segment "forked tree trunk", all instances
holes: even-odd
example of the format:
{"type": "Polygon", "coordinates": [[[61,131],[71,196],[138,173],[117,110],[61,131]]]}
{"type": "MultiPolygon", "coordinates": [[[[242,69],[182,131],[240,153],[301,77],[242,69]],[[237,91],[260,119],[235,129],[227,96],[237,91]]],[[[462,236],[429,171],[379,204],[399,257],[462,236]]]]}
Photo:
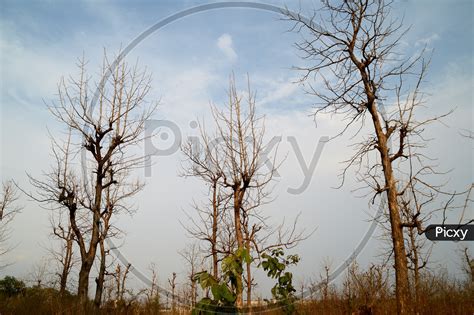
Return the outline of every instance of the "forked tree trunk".
{"type": "MultiPolygon", "coordinates": [[[[81,303],[87,302],[88,298],[89,280],[90,272],[94,262],[99,241],[99,233],[100,211],[102,196],[102,179],[101,175],[97,175],[95,194],[93,222],[92,223],[92,234],[87,253],[84,248],[81,248],[81,266],[79,274],[78,292],[78,296],[81,303]]],[[[85,247],[82,236],[76,232],[79,231],[76,223],[74,213],[73,215],[74,219],[71,223],[78,239],[83,241],[78,243],[80,246],[85,247]]],[[[97,173],[102,175],[102,170],[100,166],[97,173]]]]}

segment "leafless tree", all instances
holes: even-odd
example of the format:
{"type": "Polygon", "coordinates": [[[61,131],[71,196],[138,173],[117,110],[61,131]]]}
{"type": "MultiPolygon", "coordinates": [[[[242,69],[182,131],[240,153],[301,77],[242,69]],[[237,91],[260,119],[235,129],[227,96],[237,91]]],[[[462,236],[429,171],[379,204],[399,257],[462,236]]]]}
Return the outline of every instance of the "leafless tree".
{"type": "Polygon", "coordinates": [[[470,254],[468,249],[466,246],[463,250],[462,255],[463,253],[464,266],[463,266],[466,273],[470,278],[471,281],[474,285],[474,260],[470,254]]]}
{"type": "Polygon", "coordinates": [[[139,182],[131,180],[131,171],[143,165],[144,159],[133,154],[132,150],[142,139],[145,122],[154,112],[156,105],[145,100],[150,88],[151,77],[146,71],[139,68],[137,64],[131,66],[121,59],[118,63],[110,63],[105,53],[104,56],[100,83],[91,84],[91,79],[86,70],[87,64],[83,58],[78,62],[79,74],[78,80],[71,77],[67,80],[63,78],[58,85],[58,102],[49,106],[49,110],[58,121],[66,126],[70,133],[70,140],[60,143],[53,139],[52,150],[58,164],[43,180],[30,177],[39,194],[35,199],[67,211],[70,224],[74,233],[74,238],[78,246],[81,260],[78,284],[78,295],[82,302],[87,299],[88,293],[90,272],[96,258],[98,248],[105,237],[107,221],[118,211],[124,209],[124,199],[130,198],[139,191],[142,186],[139,182]],[[112,209],[108,198],[109,194],[114,196],[116,203],[112,209]],[[82,179],[77,165],[82,157],[82,179]],[[97,98],[92,97],[95,90],[97,98]]]}
{"type": "Polygon", "coordinates": [[[202,252],[199,247],[198,243],[193,243],[188,245],[185,249],[179,252],[179,253],[186,263],[188,268],[188,273],[187,275],[189,280],[190,292],[190,299],[192,308],[196,304],[197,296],[197,285],[196,281],[195,276],[197,272],[201,271],[204,263],[204,260],[202,256],[202,252]]]}
{"type": "Polygon", "coordinates": [[[151,283],[150,288],[148,288],[145,292],[146,298],[146,302],[148,306],[153,312],[158,313],[159,311],[159,300],[158,283],[157,268],[155,264],[151,263],[149,267],[149,269],[151,272],[151,283]]]}
{"type": "MultiPolygon", "coordinates": [[[[230,80],[228,95],[228,102],[225,110],[221,110],[216,106],[212,106],[212,112],[217,131],[212,139],[207,133],[205,129],[201,127],[201,140],[202,144],[198,146],[194,143],[189,143],[182,149],[190,163],[188,174],[199,177],[209,184],[212,196],[211,203],[210,221],[211,225],[210,233],[206,233],[209,229],[204,230],[203,237],[209,239],[212,249],[214,275],[217,275],[218,250],[217,245],[219,232],[217,231],[220,215],[225,209],[222,205],[228,203],[232,217],[232,227],[230,235],[224,233],[223,237],[229,236],[226,240],[236,244],[231,250],[246,249],[250,252],[250,238],[246,243],[244,234],[246,230],[244,226],[253,227],[245,221],[250,217],[251,211],[265,202],[269,194],[268,186],[275,172],[275,167],[265,171],[263,168],[267,154],[265,145],[263,141],[264,127],[262,118],[257,116],[255,106],[255,94],[250,90],[250,83],[245,98],[237,92],[233,76],[230,80]]],[[[237,307],[242,307],[243,303],[242,293],[243,289],[242,274],[237,280],[237,307]]]]}
{"type": "Polygon", "coordinates": [[[351,312],[355,306],[358,314],[373,314],[373,310],[375,305],[378,301],[386,299],[389,295],[388,274],[387,268],[383,265],[370,265],[366,271],[360,269],[357,263],[352,263],[347,270],[347,275],[344,281],[344,293],[348,302],[351,312]]]}
{"type": "Polygon", "coordinates": [[[117,265],[115,271],[116,272],[109,274],[113,277],[115,281],[115,298],[117,302],[120,301],[124,301],[124,299],[126,291],[126,281],[132,265],[128,263],[122,271],[122,265],[118,264],[117,265]]]}
{"type": "Polygon", "coordinates": [[[44,285],[46,284],[46,286],[50,285],[50,275],[48,265],[49,265],[49,261],[50,260],[45,257],[43,257],[34,264],[32,266],[28,276],[30,281],[33,285],[34,286],[40,288],[44,285]]]}
{"type": "MultiPolygon", "coordinates": [[[[195,207],[200,218],[196,219],[188,215],[192,225],[185,228],[191,235],[210,244],[210,255],[213,259],[213,275],[218,280],[218,263],[222,258],[238,249],[244,249],[257,260],[262,252],[277,247],[293,248],[304,238],[303,233],[296,230],[296,219],[292,228],[288,229],[284,223],[275,227],[268,223],[268,217],[262,214],[261,207],[272,201],[270,184],[279,165],[276,161],[277,151],[271,151],[264,142],[265,128],[263,118],[257,115],[255,93],[251,90],[249,80],[247,92],[243,94],[238,93],[233,75],[229,83],[228,100],[224,110],[214,105],[211,108],[216,129],[216,133],[209,133],[201,122],[199,142],[190,141],[183,146],[183,152],[187,160],[185,175],[197,177],[203,180],[209,187],[211,198],[208,207],[195,207]],[[272,159],[269,164],[267,159],[272,159]]],[[[252,289],[256,284],[252,276],[252,261],[245,261],[245,275],[238,276],[236,288],[237,307],[243,307],[243,287],[245,282],[247,297],[247,307],[251,305],[252,289]]]]}
{"type": "Polygon", "coordinates": [[[172,276],[169,280],[168,278],[168,283],[171,289],[171,293],[172,301],[171,309],[173,313],[175,312],[176,302],[176,279],[177,275],[174,271],[172,274],[172,276]]]}
{"type": "MultiPolygon", "coordinates": [[[[7,244],[11,231],[11,224],[13,219],[16,214],[20,212],[21,208],[16,205],[19,196],[13,181],[2,182],[2,189],[0,197],[0,258],[2,258],[13,248],[7,244]]],[[[0,270],[7,265],[0,261],[0,270]]]]}
{"type": "Polygon", "coordinates": [[[190,216],[191,226],[184,226],[188,233],[195,238],[209,243],[212,260],[212,268],[213,276],[217,279],[219,278],[218,265],[219,260],[218,255],[218,243],[219,233],[218,229],[224,213],[223,205],[226,198],[222,193],[221,181],[223,174],[221,167],[222,161],[222,156],[219,151],[219,147],[217,144],[218,138],[208,135],[201,124],[200,129],[200,143],[189,141],[182,146],[182,151],[186,159],[186,163],[183,169],[183,176],[189,176],[196,177],[202,180],[209,188],[210,199],[208,205],[200,206],[195,203],[194,207],[198,214],[199,218],[197,221],[190,216]]]}
{"type": "Polygon", "coordinates": [[[59,279],[59,290],[60,294],[64,294],[67,289],[69,276],[71,273],[72,269],[78,262],[77,257],[75,257],[74,248],[74,233],[70,224],[69,225],[69,220],[64,220],[61,211],[57,216],[53,214],[50,221],[53,228],[53,235],[55,239],[59,240],[60,244],[58,248],[54,247],[49,250],[50,254],[55,262],[56,261],[59,267],[57,274],[59,279]]]}
{"type": "MultiPolygon", "coordinates": [[[[439,120],[449,113],[437,117],[421,119],[418,109],[424,105],[424,96],[420,89],[426,73],[429,62],[424,57],[423,52],[412,58],[406,58],[397,50],[400,41],[406,33],[402,28],[402,23],[390,15],[391,1],[375,0],[352,0],[334,4],[324,0],[321,14],[308,20],[301,15],[287,12],[288,19],[294,23],[294,29],[302,34],[304,40],[296,45],[310,65],[297,68],[305,73],[301,79],[309,84],[308,92],[316,97],[315,117],[321,114],[330,113],[343,115],[346,125],[339,135],[345,132],[352,126],[358,125],[357,133],[370,129],[372,130],[362,141],[355,144],[355,153],[348,161],[342,175],[342,186],[349,168],[354,167],[359,181],[365,184],[374,199],[382,194],[387,196],[385,204],[388,211],[391,238],[395,264],[397,310],[399,314],[411,313],[408,267],[404,237],[404,227],[413,222],[403,222],[399,199],[405,189],[402,183],[407,169],[406,162],[409,157],[419,163],[418,171],[414,176],[419,177],[437,172],[428,165],[423,165],[427,157],[421,152],[427,140],[423,136],[423,131],[428,124],[439,120]],[[320,79],[324,87],[318,89],[309,80],[320,79]],[[385,110],[380,106],[382,102],[386,102],[385,110]]],[[[420,179],[418,183],[424,183],[431,188],[437,188],[420,179]]]]}
{"type": "MultiPolygon", "coordinates": [[[[122,212],[131,213],[135,210],[131,206],[126,203],[128,199],[136,194],[143,188],[143,184],[137,181],[137,182],[130,183],[125,187],[118,185],[110,186],[105,189],[104,195],[104,208],[99,228],[100,229],[99,252],[99,270],[97,278],[95,279],[96,285],[96,289],[94,302],[97,307],[101,306],[105,278],[107,271],[107,257],[109,256],[110,248],[107,248],[106,240],[109,238],[116,238],[123,234],[111,221],[112,218],[122,212]]],[[[115,175],[119,182],[125,182],[125,178],[130,174],[124,171],[119,175],[115,175]]]]}

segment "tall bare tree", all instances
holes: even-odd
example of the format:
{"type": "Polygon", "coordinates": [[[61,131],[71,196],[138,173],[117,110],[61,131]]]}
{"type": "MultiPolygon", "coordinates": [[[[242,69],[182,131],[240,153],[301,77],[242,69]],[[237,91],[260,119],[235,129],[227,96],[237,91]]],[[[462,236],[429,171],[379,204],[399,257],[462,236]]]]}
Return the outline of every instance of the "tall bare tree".
{"type": "MultiPolygon", "coordinates": [[[[411,313],[410,295],[408,275],[408,264],[404,239],[404,226],[399,199],[403,189],[400,181],[404,179],[407,166],[402,165],[411,156],[423,165],[423,158],[421,150],[425,142],[423,131],[427,124],[438,120],[445,115],[431,118],[421,119],[417,109],[424,105],[423,93],[419,90],[429,63],[421,53],[410,59],[397,51],[400,41],[406,33],[399,21],[390,14],[391,1],[375,0],[352,0],[335,3],[324,1],[321,15],[315,12],[310,21],[299,14],[287,13],[288,20],[295,22],[294,29],[303,35],[303,40],[296,46],[303,54],[309,65],[298,68],[304,72],[302,80],[308,83],[310,93],[317,97],[315,116],[326,113],[343,114],[346,124],[340,134],[357,124],[359,132],[367,125],[373,131],[361,141],[355,144],[355,153],[347,162],[347,166],[343,172],[343,184],[347,170],[354,166],[359,180],[367,185],[375,198],[383,194],[387,196],[385,205],[388,210],[391,238],[395,264],[397,310],[399,314],[411,313]],[[309,80],[320,79],[324,87],[316,88],[309,80]],[[388,104],[384,110],[380,105],[383,100],[388,104]]],[[[420,166],[418,175],[434,173],[433,168],[420,166]]]]}
{"type": "MultiPolygon", "coordinates": [[[[111,219],[121,213],[132,213],[136,210],[128,204],[126,201],[139,192],[143,188],[143,184],[138,181],[127,183],[127,186],[115,185],[107,187],[104,193],[104,208],[100,224],[99,257],[99,270],[97,278],[95,279],[96,287],[94,302],[97,307],[101,306],[105,277],[107,273],[107,258],[111,249],[107,247],[106,240],[110,238],[116,238],[123,234],[113,223],[111,219]]],[[[126,177],[129,176],[129,172],[124,170],[121,174],[115,176],[119,182],[125,182],[126,177]]],[[[108,174],[110,178],[112,175],[108,174]]]]}
{"type": "Polygon", "coordinates": [[[83,302],[87,299],[90,272],[96,258],[97,250],[105,236],[105,222],[115,211],[111,209],[107,197],[109,190],[116,191],[121,202],[137,193],[141,185],[131,179],[131,170],[142,165],[145,158],[135,156],[131,149],[141,141],[145,123],[155,110],[156,104],[147,102],[146,97],[150,90],[151,77],[146,71],[139,68],[137,64],[131,66],[118,58],[118,62],[110,63],[105,53],[101,71],[101,81],[96,84],[91,84],[91,79],[86,70],[87,64],[83,57],[78,63],[79,73],[78,80],[72,77],[67,80],[63,78],[58,85],[58,101],[49,106],[50,112],[70,131],[71,139],[62,144],[54,140],[52,149],[58,165],[43,179],[30,178],[39,193],[37,200],[58,206],[67,211],[69,219],[79,251],[81,260],[78,284],[78,295],[83,302]],[[82,179],[78,167],[79,157],[82,158],[82,179]]]}
{"type": "MultiPolygon", "coordinates": [[[[214,276],[217,276],[218,250],[217,246],[219,232],[217,231],[222,212],[228,208],[232,214],[232,227],[230,236],[224,232],[223,237],[233,244],[235,239],[235,248],[227,248],[232,251],[245,249],[249,252],[250,239],[245,241],[245,225],[252,228],[246,221],[252,210],[265,202],[269,193],[268,185],[272,179],[275,171],[274,166],[267,170],[263,168],[267,156],[266,147],[263,141],[264,127],[262,118],[257,116],[255,105],[255,95],[251,90],[249,85],[247,93],[244,97],[237,92],[233,76],[230,80],[228,99],[225,110],[221,110],[216,106],[211,107],[217,132],[213,134],[213,138],[206,133],[205,129],[201,127],[201,144],[189,143],[183,148],[183,152],[190,162],[187,174],[200,177],[209,185],[211,194],[211,212],[209,212],[211,228],[204,229],[203,235],[211,244],[211,251],[213,258],[213,268],[214,276]]],[[[239,309],[244,305],[242,295],[243,289],[242,274],[237,279],[236,291],[237,297],[236,305],[239,309]]],[[[210,222],[205,217],[204,222],[210,222]]]]}
{"type": "MultiPolygon", "coordinates": [[[[16,214],[20,212],[21,208],[16,205],[19,196],[13,181],[2,182],[2,189],[0,197],[0,259],[4,257],[12,248],[12,247],[7,244],[11,231],[11,224],[13,219],[16,214]]],[[[4,263],[0,261],[0,268],[5,267],[4,263]]]]}
{"type": "MultiPolygon", "coordinates": [[[[222,258],[232,254],[237,250],[244,250],[256,259],[265,251],[278,247],[292,248],[305,238],[302,232],[296,231],[296,219],[293,228],[287,229],[284,223],[273,228],[268,222],[268,217],[262,214],[261,207],[272,200],[270,196],[271,190],[270,183],[279,165],[276,161],[277,151],[271,152],[264,142],[265,129],[263,118],[256,115],[256,94],[251,90],[249,80],[247,92],[243,94],[237,92],[233,75],[230,80],[227,104],[223,110],[214,105],[211,108],[216,129],[216,133],[209,133],[204,127],[204,123],[200,124],[200,142],[190,141],[183,146],[183,152],[187,160],[185,175],[201,178],[208,186],[211,196],[208,207],[195,207],[200,218],[196,219],[188,215],[192,225],[185,228],[191,235],[210,244],[210,254],[213,259],[213,277],[219,280],[218,263],[222,258]],[[269,164],[267,158],[274,159],[269,164]]],[[[237,277],[236,288],[236,303],[238,308],[243,307],[243,297],[244,281],[247,294],[247,306],[251,307],[252,289],[256,284],[252,276],[252,260],[246,260],[243,273],[237,277]]]]}

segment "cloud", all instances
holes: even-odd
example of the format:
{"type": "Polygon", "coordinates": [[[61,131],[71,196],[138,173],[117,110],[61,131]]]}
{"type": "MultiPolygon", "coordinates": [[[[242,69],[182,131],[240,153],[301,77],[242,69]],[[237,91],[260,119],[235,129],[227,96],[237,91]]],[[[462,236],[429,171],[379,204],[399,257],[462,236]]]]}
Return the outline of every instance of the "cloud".
{"type": "Polygon", "coordinates": [[[259,103],[262,105],[266,105],[270,103],[282,100],[287,98],[299,91],[300,87],[296,84],[292,82],[286,82],[284,83],[279,83],[275,88],[268,92],[268,93],[259,103]]]}
{"type": "Polygon", "coordinates": [[[420,39],[415,42],[415,46],[421,46],[419,45],[426,46],[431,46],[433,42],[441,38],[440,37],[437,33],[435,33],[431,34],[431,35],[420,39]]]}
{"type": "Polygon", "coordinates": [[[223,52],[230,61],[234,62],[237,58],[237,54],[234,49],[233,44],[232,38],[229,34],[225,33],[220,36],[217,40],[217,45],[219,49],[223,52]]]}

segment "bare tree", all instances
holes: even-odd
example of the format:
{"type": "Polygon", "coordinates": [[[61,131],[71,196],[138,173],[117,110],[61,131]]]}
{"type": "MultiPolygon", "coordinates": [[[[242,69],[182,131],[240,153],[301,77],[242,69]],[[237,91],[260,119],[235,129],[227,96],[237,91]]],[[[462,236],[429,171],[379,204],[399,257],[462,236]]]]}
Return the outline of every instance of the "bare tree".
{"type": "Polygon", "coordinates": [[[171,290],[172,304],[171,309],[173,313],[175,312],[176,302],[176,279],[177,275],[174,271],[172,274],[172,276],[169,280],[168,278],[168,283],[170,286],[171,290]]]}
{"type": "Polygon", "coordinates": [[[471,283],[473,283],[474,285],[474,260],[470,254],[468,249],[469,248],[465,247],[462,252],[463,256],[464,264],[463,265],[464,270],[469,277],[470,277],[471,283]]]}
{"type": "MultiPolygon", "coordinates": [[[[272,248],[280,247],[293,248],[304,238],[303,233],[296,231],[296,219],[292,228],[288,229],[284,223],[275,227],[268,223],[268,218],[262,214],[260,207],[272,201],[270,183],[279,164],[276,164],[276,151],[272,152],[264,143],[265,130],[263,118],[256,115],[256,94],[251,90],[249,80],[247,92],[242,95],[237,91],[233,75],[230,80],[226,107],[223,111],[216,106],[211,107],[217,132],[209,133],[204,127],[204,123],[200,124],[200,142],[190,141],[183,146],[183,152],[188,162],[185,168],[185,175],[198,177],[208,185],[211,198],[208,207],[195,206],[199,217],[195,219],[190,215],[191,226],[185,227],[189,234],[210,244],[214,277],[219,280],[218,261],[238,250],[244,250],[255,259],[258,259],[261,253],[272,248]],[[273,160],[269,163],[268,158],[273,160]]],[[[247,306],[251,307],[252,289],[256,284],[252,275],[252,260],[245,260],[244,272],[237,278],[235,290],[237,296],[236,304],[239,309],[243,306],[243,288],[245,283],[247,295],[247,306]]]]}
{"type": "MultiPolygon", "coordinates": [[[[257,116],[256,109],[256,96],[250,87],[250,83],[248,79],[248,88],[245,96],[240,95],[237,91],[234,78],[231,77],[228,93],[229,100],[226,111],[219,110],[216,106],[212,109],[221,143],[219,148],[223,154],[222,175],[222,185],[230,191],[235,238],[237,249],[245,249],[250,255],[252,238],[260,227],[249,223],[249,219],[258,207],[270,201],[269,197],[271,192],[269,185],[272,180],[277,168],[276,161],[276,151],[271,157],[264,142],[265,129],[262,117],[257,116]],[[266,163],[269,157],[273,159],[271,165],[265,169],[266,163]]],[[[237,280],[236,294],[237,294],[236,306],[240,309],[243,305],[242,290],[242,275],[237,280]]],[[[247,260],[247,288],[248,296],[251,296],[252,280],[250,266],[247,260]]],[[[250,299],[248,298],[247,304],[250,305],[250,299]]]]}
{"type": "MultiPolygon", "coordinates": [[[[18,198],[18,194],[13,181],[2,182],[2,189],[0,197],[0,258],[2,258],[13,248],[7,244],[11,231],[11,224],[13,219],[16,214],[20,212],[21,208],[16,205],[18,198]]],[[[3,265],[0,265],[0,270],[4,267],[3,262],[0,262],[3,265]]]]}
{"type": "Polygon", "coordinates": [[[355,307],[358,314],[373,314],[374,307],[378,301],[386,299],[389,295],[388,275],[388,271],[384,265],[370,265],[366,271],[361,271],[357,263],[354,263],[349,266],[346,278],[344,282],[344,289],[351,313],[355,307]]]}
{"type": "MultiPolygon", "coordinates": [[[[110,250],[106,244],[106,239],[119,237],[122,233],[116,226],[112,224],[111,219],[115,216],[122,212],[129,213],[134,212],[134,209],[126,203],[128,199],[136,194],[143,188],[143,184],[137,181],[127,185],[126,187],[119,185],[110,186],[105,189],[104,196],[105,201],[102,216],[100,223],[99,258],[99,270],[97,278],[95,279],[96,285],[96,289],[94,302],[97,307],[101,306],[105,278],[107,271],[107,260],[110,250]]],[[[115,176],[119,182],[124,182],[129,173],[124,171],[120,174],[115,176]]],[[[112,178],[112,174],[109,174],[108,178],[112,178]]]]}
{"type": "MultiPolygon", "coordinates": [[[[252,210],[263,204],[267,199],[269,192],[268,185],[272,179],[276,168],[272,166],[268,171],[263,168],[267,156],[266,147],[263,141],[264,127],[262,118],[257,116],[255,106],[255,94],[250,90],[250,83],[245,98],[237,92],[233,76],[230,80],[226,110],[220,110],[217,106],[212,106],[212,112],[217,131],[212,139],[201,127],[201,148],[194,143],[189,143],[183,148],[183,152],[189,160],[188,175],[200,177],[209,185],[211,194],[211,212],[207,211],[210,217],[200,221],[209,222],[211,226],[194,232],[210,242],[214,276],[218,274],[217,264],[219,260],[218,254],[219,220],[223,218],[222,213],[227,207],[232,215],[232,229],[223,232],[222,237],[235,246],[222,250],[246,250],[250,252],[250,237],[252,225],[248,223],[252,210]],[[249,232],[246,239],[245,232],[249,232]]],[[[240,308],[244,305],[242,295],[243,289],[242,274],[236,280],[237,307],[240,308]]],[[[228,247],[229,243],[223,246],[228,247]]]]}
{"type": "MultiPolygon", "coordinates": [[[[432,118],[418,119],[417,109],[424,105],[423,93],[419,90],[429,63],[425,60],[422,53],[412,58],[405,58],[396,49],[405,32],[400,22],[390,16],[390,1],[376,0],[353,0],[334,4],[324,1],[321,16],[314,15],[309,21],[299,14],[287,13],[288,20],[295,22],[294,29],[303,34],[303,41],[297,44],[297,48],[302,52],[310,65],[297,68],[305,72],[301,80],[309,83],[309,92],[317,98],[315,116],[326,113],[342,114],[347,124],[339,135],[345,132],[353,125],[359,125],[357,134],[368,124],[373,131],[360,142],[355,144],[355,153],[348,161],[342,175],[342,185],[349,168],[355,167],[359,181],[364,182],[372,195],[372,201],[383,193],[387,196],[385,204],[388,211],[395,269],[397,310],[399,314],[411,313],[410,295],[408,275],[408,263],[404,239],[404,227],[413,222],[403,222],[399,199],[405,189],[401,183],[404,178],[407,167],[405,163],[410,157],[419,163],[419,171],[413,175],[419,177],[437,172],[423,162],[426,157],[420,152],[426,141],[423,137],[424,128],[430,123],[438,120],[448,114],[432,118]],[[316,88],[308,81],[313,78],[322,80],[323,88],[316,88]],[[380,105],[383,100],[391,104],[384,109],[380,105]],[[316,16],[321,26],[317,26],[315,22],[316,16]]],[[[436,187],[421,180],[419,182],[436,190],[436,187]]]]}
{"type": "Polygon", "coordinates": [[[146,297],[146,302],[148,306],[153,312],[158,313],[159,311],[159,296],[158,287],[157,268],[155,264],[151,263],[149,267],[149,269],[151,272],[151,283],[150,288],[149,288],[145,291],[146,297]]]}
{"type": "Polygon", "coordinates": [[[82,302],[87,299],[88,293],[90,272],[96,258],[97,250],[105,236],[105,224],[117,207],[112,209],[106,195],[114,191],[118,200],[123,204],[124,199],[131,197],[140,190],[141,184],[130,180],[130,171],[143,165],[144,158],[133,155],[131,149],[141,141],[145,122],[152,114],[156,107],[154,103],[150,104],[144,100],[150,90],[151,78],[147,72],[136,65],[130,66],[120,58],[118,63],[111,64],[104,53],[101,75],[102,80],[94,85],[87,73],[85,59],[78,60],[79,78],[62,79],[58,86],[59,101],[49,106],[50,112],[70,130],[70,140],[61,145],[53,139],[53,151],[58,165],[43,180],[31,178],[31,182],[37,189],[40,196],[35,199],[67,210],[69,219],[79,251],[81,260],[78,284],[78,295],[82,302]],[[82,180],[77,169],[78,153],[82,153],[82,180]],[[91,97],[95,90],[97,98],[91,97]]]}
{"type": "Polygon", "coordinates": [[[31,270],[29,274],[29,279],[33,286],[40,288],[44,285],[49,285],[50,283],[49,284],[50,275],[48,271],[49,259],[43,257],[34,264],[31,268],[31,270]]]}
{"type": "Polygon", "coordinates": [[[204,260],[201,254],[201,251],[197,243],[193,243],[188,245],[185,249],[179,252],[179,253],[186,263],[188,268],[188,276],[190,288],[190,298],[192,308],[196,304],[197,296],[197,281],[195,277],[197,272],[201,271],[203,266],[204,260]]]}
{"type": "Polygon", "coordinates": [[[118,264],[117,265],[115,272],[111,274],[110,275],[114,278],[115,282],[115,296],[116,302],[123,302],[124,300],[125,295],[126,291],[126,281],[132,265],[128,263],[122,271],[122,265],[118,264]]]}
{"type": "Polygon", "coordinates": [[[218,265],[219,260],[218,255],[218,242],[219,234],[218,227],[224,212],[222,206],[226,198],[222,193],[220,180],[224,177],[221,169],[222,159],[217,142],[217,138],[212,139],[206,132],[204,128],[200,125],[200,143],[189,141],[182,146],[182,151],[186,158],[183,175],[196,177],[201,179],[209,188],[210,197],[209,206],[205,205],[201,207],[195,203],[194,207],[198,214],[199,220],[197,221],[188,215],[191,222],[191,226],[184,226],[188,233],[195,238],[209,243],[212,260],[212,266],[213,276],[217,279],[219,278],[218,265]]]}
{"type": "Polygon", "coordinates": [[[56,219],[54,215],[51,218],[51,224],[53,228],[53,236],[60,241],[60,246],[57,248],[52,247],[49,251],[53,259],[57,262],[59,269],[57,274],[59,279],[59,290],[60,294],[64,294],[67,290],[69,276],[73,267],[78,262],[74,254],[74,233],[70,224],[69,225],[69,220],[64,220],[62,215],[60,212],[56,219]]]}
{"type": "Polygon", "coordinates": [[[406,228],[405,230],[406,246],[406,253],[408,260],[408,267],[411,271],[413,275],[414,298],[414,311],[418,312],[417,308],[420,303],[420,271],[427,266],[429,257],[430,257],[433,244],[427,244],[426,238],[422,235],[425,231],[424,225],[435,210],[433,209],[427,211],[423,211],[435,198],[434,194],[431,194],[421,203],[421,192],[416,192],[412,182],[412,187],[408,193],[410,197],[406,198],[406,194],[402,194],[399,198],[402,220],[406,228]]]}

